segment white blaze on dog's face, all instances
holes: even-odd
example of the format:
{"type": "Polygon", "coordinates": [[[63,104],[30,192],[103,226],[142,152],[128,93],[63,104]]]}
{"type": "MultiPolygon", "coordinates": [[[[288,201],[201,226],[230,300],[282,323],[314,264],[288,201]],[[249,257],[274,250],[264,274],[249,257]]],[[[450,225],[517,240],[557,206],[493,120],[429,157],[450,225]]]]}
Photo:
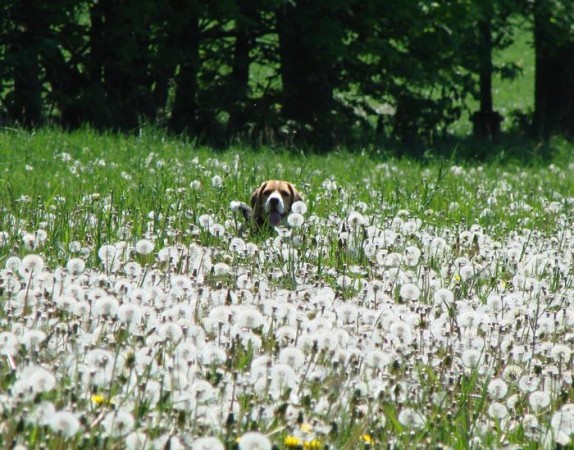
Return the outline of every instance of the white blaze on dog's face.
{"type": "Polygon", "coordinates": [[[266,213],[269,213],[274,210],[281,214],[285,214],[285,203],[283,199],[284,194],[277,192],[279,191],[274,191],[268,196],[265,202],[264,207],[266,213]]]}
{"type": "Polygon", "coordinates": [[[267,221],[271,226],[278,226],[291,210],[291,205],[296,201],[301,200],[301,196],[292,183],[286,181],[276,180],[270,180],[261,184],[259,188],[254,192],[251,201],[254,212],[254,218],[260,223],[267,221]]]}

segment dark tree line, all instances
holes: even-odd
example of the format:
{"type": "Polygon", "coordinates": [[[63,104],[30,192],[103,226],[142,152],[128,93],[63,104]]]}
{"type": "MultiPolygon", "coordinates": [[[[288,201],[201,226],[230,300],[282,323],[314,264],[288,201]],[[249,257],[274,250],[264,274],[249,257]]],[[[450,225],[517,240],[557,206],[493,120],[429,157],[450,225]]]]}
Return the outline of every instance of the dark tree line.
{"type": "Polygon", "coordinates": [[[212,0],[1,0],[0,5],[0,117],[3,123],[33,127],[52,122],[71,129],[87,124],[99,129],[134,130],[143,122],[157,124],[177,133],[225,141],[234,137],[280,141],[300,140],[326,147],[359,139],[393,138],[408,142],[433,141],[446,135],[451,124],[459,119],[469,94],[479,100],[480,107],[472,116],[476,136],[492,137],[499,133],[502,116],[496,111],[492,93],[492,78],[495,73],[517,74],[517,66],[496,67],[492,53],[512,44],[517,21],[533,31],[536,60],[535,106],[530,123],[532,132],[545,138],[554,133],[574,134],[574,3],[569,0],[446,0],[441,2],[426,0],[212,0]]]}

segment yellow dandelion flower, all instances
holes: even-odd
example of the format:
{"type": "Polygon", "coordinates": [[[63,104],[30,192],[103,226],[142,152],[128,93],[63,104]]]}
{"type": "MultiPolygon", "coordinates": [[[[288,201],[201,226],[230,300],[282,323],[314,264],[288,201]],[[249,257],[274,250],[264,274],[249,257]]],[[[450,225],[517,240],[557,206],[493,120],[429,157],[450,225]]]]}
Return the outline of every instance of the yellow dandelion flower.
{"type": "Polygon", "coordinates": [[[285,437],[284,441],[284,445],[289,448],[290,447],[297,447],[301,445],[301,443],[300,439],[292,435],[289,435],[285,437]]]}
{"type": "Polygon", "coordinates": [[[94,394],[92,395],[91,396],[91,400],[95,405],[99,406],[105,403],[106,401],[105,397],[99,394],[94,394]]]}
{"type": "Polygon", "coordinates": [[[368,434],[364,434],[362,437],[363,442],[366,444],[373,445],[374,443],[374,439],[368,434]]]}
{"type": "Polygon", "coordinates": [[[455,274],[454,277],[455,282],[458,283],[461,281],[461,276],[459,274],[455,274]]]}
{"type": "Polygon", "coordinates": [[[322,444],[320,440],[316,439],[313,439],[313,440],[305,442],[303,447],[305,448],[303,449],[316,450],[320,449],[322,448],[322,444]]]}

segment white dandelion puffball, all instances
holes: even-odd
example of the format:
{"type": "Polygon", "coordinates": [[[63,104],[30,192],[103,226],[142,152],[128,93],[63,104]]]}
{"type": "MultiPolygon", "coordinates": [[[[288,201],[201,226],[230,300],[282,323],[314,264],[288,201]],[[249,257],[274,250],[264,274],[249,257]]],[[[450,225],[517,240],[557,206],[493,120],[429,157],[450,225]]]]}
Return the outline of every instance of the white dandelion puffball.
{"type": "Polygon", "coordinates": [[[295,347],[286,347],[280,350],[279,357],[279,363],[284,364],[290,366],[296,370],[300,368],[304,365],[305,361],[305,354],[299,349],[295,347]]]}
{"type": "Polygon", "coordinates": [[[125,445],[127,450],[139,450],[146,449],[150,448],[150,440],[146,433],[140,431],[136,431],[130,433],[125,439],[125,445]]]}
{"type": "Polygon", "coordinates": [[[556,436],[565,435],[568,439],[564,445],[568,444],[570,440],[569,436],[574,434],[574,411],[573,404],[565,404],[561,409],[561,410],[554,413],[551,419],[551,427],[555,435],[556,436]]]}
{"type": "Polygon", "coordinates": [[[289,225],[293,228],[297,228],[301,227],[304,223],[304,219],[305,220],[303,215],[299,213],[291,213],[288,217],[287,221],[289,225]]]}
{"type": "Polygon", "coordinates": [[[551,402],[551,398],[550,394],[546,391],[534,391],[529,395],[528,400],[531,407],[534,412],[537,413],[549,406],[551,402]]]}
{"type": "Polygon", "coordinates": [[[230,274],[231,270],[231,269],[228,264],[221,262],[217,263],[213,266],[213,272],[215,276],[224,276],[230,274]]]}
{"type": "Polygon", "coordinates": [[[488,414],[491,418],[499,420],[505,419],[509,414],[507,407],[503,404],[498,402],[494,402],[489,406],[488,410],[488,414]]]}
{"type": "Polygon", "coordinates": [[[70,438],[77,434],[80,428],[80,423],[74,414],[68,411],[57,411],[51,418],[49,422],[50,428],[55,432],[59,433],[66,438],[70,438]]]}
{"type": "Polygon", "coordinates": [[[13,271],[17,271],[21,263],[21,259],[19,257],[15,256],[11,256],[6,260],[5,264],[5,268],[8,270],[13,271]]]}
{"type": "Polygon", "coordinates": [[[411,408],[406,408],[400,411],[398,416],[398,420],[401,424],[407,428],[412,429],[416,429],[420,428],[424,426],[426,422],[426,418],[420,413],[411,408]]]}
{"type": "Polygon", "coordinates": [[[139,324],[142,316],[142,312],[140,307],[138,305],[130,303],[125,303],[120,305],[117,312],[117,316],[119,320],[123,323],[130,324],[139,324]]]}
{"type": "Polygon", "coordinates": [[[70,274],[74,275],[78,275],[84,272],[85,268],[85,261],[80,258],[72,258],[67,262],[66,267],[66,268],[70,274]]]}
{"type": "Polygon", "coordinates": [[[147,255],[153,252],[154,248],[154,243],[150,240],[146,239],[142,239],[138,241],[137,241],[135,245],[135,249],[136,253],[143,255],[147,255]]]}
{"type": "Polygon", "coordinates": [[[462,361],[465,367],[472,369],[477,367],[480,364],[482,356],[482,352],[478,350],[474,349],[466,349],[462,354],[462,361]]]}
{"type": "Polygon", "coordinates": [[[217,189],[222,187],[223,183],[222,177],[218,175],[214,175],[211,180],[212,186],[217,189]]]}
{"type": "Polygon", "coordinates": [[[44,265],[44,261],[42,257],[38,255],[30,254],[25,256],[22,260],[18,269],[19,273],[24,277],[36,276],[43,271],[44,265]]]}
{"type": "Polygon", "coordinates": [[[191,450],[224,450],[224,444],[220,440],[215,437],[201,437],[192,442],[191,446],[191,450]]]}
{"type": "Polygon", "coordinates": [[[124,266],[124,272],[128,277],[135,278],[139,277],[142,274],[143,270],[140,264],[136,262],[132,261],[127,263],[124,266]]]}
{"type": "Polygon", "coordinates": [[[402,285],[400,289],[400,296],[406,301],[415,301],[419,299],[421,292],[419,288],[413,283],[407,283],[402,285]]]}
{"type": "Polygon", "coordinates": [[[56,385],[56,378],[50,371],[40,366],[30,366],[21,371],[20,378],[26,382],[35,393],[39,393],[51,391],[56,385]]]}
{"type": "Polygon", "coordinates": [[[203,214],[198,217],[198,219],[199,225],[203,228],[209,229],[208,228],[215,223],[215,221],[214,217],[210,214],[203,214]]]}
{"type": "Polygon", "coordinates": [[[272,446],[271,441],[264,434],[257,432],[248,432],[239,438],[238,446],[239,450],[271,450],[272,446]]]}
{"type": "Polygon", "coordinates": [[[132,431],[135,421],[132,415],[128,412],[120,410],[121,411],[115,411],[108,413],[102,422],[102,426],[107,434],[114,437],[122,436],[126,435],[132,431]]]}
{"type": "Polygon", "coordinates": [[[508,391],[508,386],[506,382],[501,379],[497,378],[490,381],[488,385],[488,393],[490,397],[496,400],[500,400],[504,398],[508,391]]]}
{"type": "Polygon", "coordinates": [[[414,266],[418,265],[420,257],[421,257],[421,252],[419,248],[415,246],[410,246],[406,248],[405,249],[403,253],[405,263],[410,266],[414,266]]]}
{"type": "Polygon", "coordinates": [[[20,346],[20,343],[17,337],[11,332],[5,331],[0,333],[0,354],[7,354],[12,356],[16,355],[20,346]]]}
{"type": "Polygon", "coordinates": [[[291,212],[303,215],[307,212],[307,205],[302,201],[297,201],[292,204],[291,208],[291,212]]]}
{"type": "Polygon", "coordinates": [[[367,222],[363,215],[357,212],[353,212],[348,216],[347,221],[348,225],[352,228],[356,228],[362,225],[366,225],[367,222]]]}
{"type": "Polygon", "coordinates": [[[102,262],[106,265],[110,265],[116,258],[117,250],[115,246],[110,244],[102,245],[98,251],[98,256],[102,262]]]}

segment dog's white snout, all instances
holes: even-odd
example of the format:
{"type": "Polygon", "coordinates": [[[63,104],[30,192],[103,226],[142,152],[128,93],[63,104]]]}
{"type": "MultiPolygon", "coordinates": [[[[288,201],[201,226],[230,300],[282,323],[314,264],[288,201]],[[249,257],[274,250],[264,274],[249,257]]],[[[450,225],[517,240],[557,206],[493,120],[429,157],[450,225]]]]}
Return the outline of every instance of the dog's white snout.
{"type": "Polygon", "coordinates": [[[273,192],[268,198],[265,204],[265,211],[268,212],[273,209],[277,211],[281,214],[284,214],[285,210],[285,206],[283,200],[281,196],[278,192],[273,192]]]}

